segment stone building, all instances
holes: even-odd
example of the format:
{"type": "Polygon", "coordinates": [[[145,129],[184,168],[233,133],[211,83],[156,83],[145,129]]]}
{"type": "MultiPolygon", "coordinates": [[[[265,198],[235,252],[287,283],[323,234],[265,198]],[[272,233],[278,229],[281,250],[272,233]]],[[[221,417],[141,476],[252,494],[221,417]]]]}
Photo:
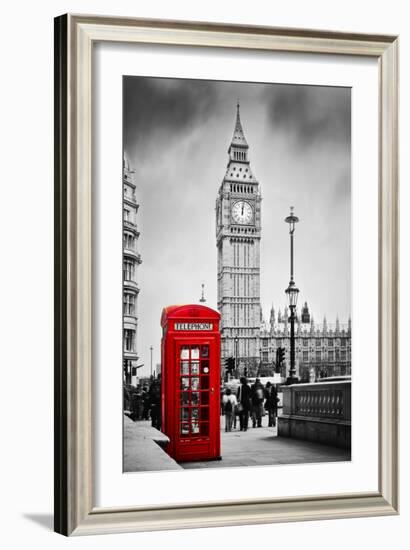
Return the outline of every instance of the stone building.
{"type": "MultiPolygon", "coordinates": [[[[221,314],[221,350],[222,372],[228,357],[235,357],[237,369],[235,375],[272,375],[275,369],[276,351],[279,347],[285,348],[285,370],[289,363],[290,333],[289,313],[286,307],[283,314],[279,311],[276,316],[272,306],[269,323],[264,322],[261,310],[260,283],[261,197],[259,184],[251,168],[249,158],[249,147],[244,134],[240,116],[240,108],[238,103],[233,137],[228,150],[228,164],[217,195],[216,204],[217,286],[217,307],[221,314]]],[[[298,313],[296,327],[296,374],[304,381],[315,378],[337,375],[350,374],[351,356],[351,331],[350,320],[344,325],[337,320],[332,326],[324,319],[322,324],[315,323],[306,303],[298,313]]]]}
{"type": "Polygon", "coordinates": [[[141,259],[137,246],[139,234],[137,227],[137,214],[139,206],[137,202],[136,191],[136,185],[134,181],[134,172],[131,168],[125,155],[124,154],[123,171],[123,346],[124,380],[126,384],[137,385],[137,363],[138,357],[136,340],[137,336],[138,317],[137,316],[137,303],[139,288],[137,282],[137,267],[141,263],[141,259]]]}
{"type": "MultiPolygon", "coordinates": [[[[322,323],[316,323],[310,313],[306,302],[299,313],[297,311],[297,319],[295,327],[295,351],[296,373],[301,381],[316,380],[323,377],[347,375],[351,374],[351,319],[346,323],[340,323],[338,317],[334,323],[330,323],[324,318],[322,323]]],[[[290,332],[289,314],[288,307],[284,308],[283,315],[279,309],[277,316],[272,305],[269,323],[263,323],[260,332],[260,360],[257,371],[261,374],[269,375],[275,367],[276,357],[276,350],[280,347],[285,348],[285,363],[281,373],[282,377],[287,377],[289,368],[290,332]]]]}
{"type": "Polygon", "coordinates": [[[237,355],[254,361],[258,358],[259,336],[261,321],[260,288],[260,249],[261,227],[261,198],[258,181],[253,174],[248,156],[248,145],[243,131],[238,103],[235,127],[232,140],[228,150],[229,158],[225,174],[220,186],[216,203],[217,276],[218,306],[221,316],[222,358],[237,355]]]}

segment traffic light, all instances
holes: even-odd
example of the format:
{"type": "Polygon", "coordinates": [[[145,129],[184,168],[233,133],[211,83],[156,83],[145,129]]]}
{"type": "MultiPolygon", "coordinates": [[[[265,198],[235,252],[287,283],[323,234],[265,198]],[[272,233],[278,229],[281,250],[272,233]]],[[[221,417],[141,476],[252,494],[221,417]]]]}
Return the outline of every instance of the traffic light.
{"type": "Polygon", "coordinates": [[[234,370],[235,370],[235,361],[234,357],[230,357],[226,359],[225,360],[225,368],[226,372],[230,375],[232,375],[234,370]]]}
{"type": "Polygon", "coordinates": [[[276,372],[279,373],[281,372],[281,368],[284,362],[285,356],[285,348],[281,347],[278,347],[276,351],[276,372]]]}

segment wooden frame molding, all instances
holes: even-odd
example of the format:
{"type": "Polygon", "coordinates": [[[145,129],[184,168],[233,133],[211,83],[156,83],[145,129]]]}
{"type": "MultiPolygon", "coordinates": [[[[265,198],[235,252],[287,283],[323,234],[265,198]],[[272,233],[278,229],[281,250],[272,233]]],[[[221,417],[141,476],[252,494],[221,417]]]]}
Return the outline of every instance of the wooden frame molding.
{"type": "Polygon", "coordinates": [[[74,535],[290,521],[340,518],[394,514],[398,512],[398,37],[392,36],[350,34],[321,31],[155,20],[128,19],[79,15],[65,15],[55,19],[55,531],[65,535],[74,535]],[[373,57],[378,60],[380,96],[379,105],[379,337],[379,489],[376,493],[311,496],[293,498],[172,506],[98,509],[93,506],[92,415],[92,237],[91,164],[92,142],[91,119],[91,85],[93,44],[100,41],[300,52],[373,57]]]}

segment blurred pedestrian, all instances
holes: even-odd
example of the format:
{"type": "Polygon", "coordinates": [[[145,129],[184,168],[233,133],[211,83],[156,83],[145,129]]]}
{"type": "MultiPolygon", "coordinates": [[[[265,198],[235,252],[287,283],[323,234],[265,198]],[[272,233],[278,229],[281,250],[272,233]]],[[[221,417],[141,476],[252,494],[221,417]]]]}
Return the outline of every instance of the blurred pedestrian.
{"type": "Polygon", "coordinates": [[[249,416],[251,408],[251,389],[247,383],[246,377],[240,377],[240,385],[237,391],[238,411],[241,431],[247,431],[248,428],[249,416]]]}
{"type": "Polygon", "coordinates": [[[265,408],[268,414],[268,426],[272,427],[276,426],[277,411],[279,398],[278,400],[277,390],[275,386],[268,381],[265,388],[265,408]]]}
{"type": "Polygon", "coordinates": [[[235,413],[235,408],[237,405],[237,400],[235,395],[233,395],[230,388],[226,388],[225,393],[222,400],[223,402],[225,418],[225,431],[228,432],[232,431],[233,420],[235,413]]]}
{"type": "Polygon", "coordinates": [[[154,380],[151,384],[149,391],[150,413],[152,426],[160,431],[161,428],[161,393],[160,384],[159,380],[154,380]]]}
{"type": "Polygon", "coordinates": [[[262,427],[262,417],[264,413],[263,405],[264,399],[264,387],[259,378],[256,378],[255,382],[251,388],[252,412],[252,427],[262,427]]]}
{"type": "Polygon", "coordinates": [[[142,419],[144,420],[148,420],[149,418],[150,402],[150,398],[147,386],[143,388],[142,397],[143,406],[142,419]]]}

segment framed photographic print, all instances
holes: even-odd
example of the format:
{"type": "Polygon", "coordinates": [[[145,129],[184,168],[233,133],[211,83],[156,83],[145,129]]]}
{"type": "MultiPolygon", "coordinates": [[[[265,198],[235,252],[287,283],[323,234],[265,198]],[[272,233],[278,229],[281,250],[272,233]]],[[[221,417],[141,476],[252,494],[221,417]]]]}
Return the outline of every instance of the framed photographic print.
{"type": "Polygon", "coordinates": [[[397,302],[398,249],[397,38],[318,31],[68,15],[55,20],[55,216],[56,220],[55,441],[55,531],[70,535],[394,514],[398,511],[397,417],[398,413],[397,302]]]}

